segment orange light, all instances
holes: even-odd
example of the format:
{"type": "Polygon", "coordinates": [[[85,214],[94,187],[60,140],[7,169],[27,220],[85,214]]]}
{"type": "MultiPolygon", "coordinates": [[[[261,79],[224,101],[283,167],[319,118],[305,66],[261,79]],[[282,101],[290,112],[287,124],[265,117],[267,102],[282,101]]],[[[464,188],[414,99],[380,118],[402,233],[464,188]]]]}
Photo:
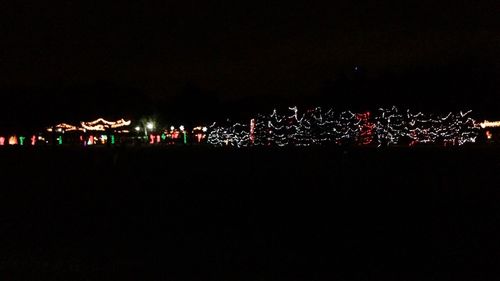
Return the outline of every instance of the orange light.
{"type": "Polygon", "coordinates": [[[493,127],[500,127],[500,121],[489,121],[485,120],[484,122],[480,123],[480,125],[482,128],[493,127]]]}
{"type": "Polygon", "coordinates": [[[17,137],[15,136],[11,136],[9,139],[9,145],[16,145],[18,144],[17,137]]]}
{"type": "Polygon", "coordinates": [[[492,133],[490,131],[486,131],[486,136],[488,140],[492,139],[492,133]]]}

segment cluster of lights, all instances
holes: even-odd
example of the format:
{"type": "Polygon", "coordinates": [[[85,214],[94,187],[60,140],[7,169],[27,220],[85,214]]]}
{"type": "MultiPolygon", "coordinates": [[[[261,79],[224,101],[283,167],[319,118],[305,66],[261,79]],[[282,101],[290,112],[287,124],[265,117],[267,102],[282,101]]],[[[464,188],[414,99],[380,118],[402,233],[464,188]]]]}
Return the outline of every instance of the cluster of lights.
{"type": "Polygon", "coordinates": [[[324,111],[319,107],[307,111],[299,116],[297,107],[291,107],[292,114],[285,116],[280,115],[275,109],[269,116],[260,114],[248,124],[237,123],[213,124],[208,139],[208,143],[218,146],[226,145],[240,147],[252,145],[299,146],[307,146],[317,144],[337,144],[374,145],[379,146],[401,144],[406,142],[412,145],[420,143],[430,143],[450,145],[461,145],[474,142],[478,135],[479,125],[469,116],[470,112],[449,113],[444,115],[435,114],[413,113],[408,110],[402,112],[396,107],[386,109],[381,107],[375,114],[369,112],[355,113],[350,111],[336,112],[331,109],[324,111]]]}
{"type": "Polygon", "coordinates": [[[489,128],[500,127],[500,121],[490,121],[486,120],[484,121],[479,124],[481,127],[482,128],[489,128]]]}
{"type": "Polygon", "coordinates": [[[125,127],[130,125],[132,121],[126,121],[123,119],[118,120],[113,122],[114,121],[107,121],[103,118],[99,118],[99,119],[89,122],[81,122],[82,127],[86,130],[93,131],[104,131],[108,129],[115,129],[125,127]]]}
{"type": "MultiPolygon", "coordinates": [[[[75,131],[84,131],[82,132],[91,131],[105,131],[108,129],[117,129],[129,126],[131,123],[131,121],[126,121],[122,119],[115,121],[108,121],[102,118],[95,119],[97,120],[86,122],[81,122],[81,127],[80,127],[65,123],[61,123],[47,129],[48,132],[53,132],[54,130],[61,133],[75,131]]],[[[128,132],[127,130],[123,130],[123,132],[128,132]]]]}
{"type": "Polygon", "coordinates": [[[46,128],[48,132],[52,132],[55,128],[55,131],[59,132],[74,131],[84,131],[84,128],[82,128],[65,123],[61,123],[53,127],[46,128]]]}

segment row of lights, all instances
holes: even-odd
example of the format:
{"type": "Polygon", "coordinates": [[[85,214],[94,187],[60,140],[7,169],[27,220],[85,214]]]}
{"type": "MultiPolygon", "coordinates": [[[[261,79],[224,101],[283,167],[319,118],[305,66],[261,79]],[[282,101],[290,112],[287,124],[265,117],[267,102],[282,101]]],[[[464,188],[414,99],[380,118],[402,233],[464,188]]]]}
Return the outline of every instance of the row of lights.
{"type": "MultiPolygon", "coordinates": [[[[154,124],[152,122],[148,122],[145,127],[145,129],[152,130],[154,129],[154,124]]],[[[138,133],[141,129],[141,127],[140,126],[136,126],[135,129],[138,133]]],[[[186,130],[184,129],[186,128],[182,125],[178,128],[182,131],[186,130]]],[[[207,127],[203,127],[202,130],[203,132],[207,132],[207,127]]],[[[170,129],[172,131],[176,128],[173,126],[171,126],[170,129]]]]}

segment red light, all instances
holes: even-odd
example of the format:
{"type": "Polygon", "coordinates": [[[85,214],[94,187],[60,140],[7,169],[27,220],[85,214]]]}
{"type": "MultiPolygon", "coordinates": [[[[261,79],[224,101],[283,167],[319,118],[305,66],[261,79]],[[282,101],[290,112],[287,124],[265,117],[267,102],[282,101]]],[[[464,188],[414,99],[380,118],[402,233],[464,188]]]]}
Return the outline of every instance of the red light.
{"type": "Polygon", "coordinates": [[[36,143],[36,137],[34,134],[31,138],[31,145],[35,145],[36,143]]]}
{"type": "Polygon", "coordinates": [[[0,145],[2,145],[2,147],[5,143],[5,137],[0,137],[0,145]]]}
{"type": "Polygon", "coordinates": [[[487,131],[486,132],[486,136],[488,140],[492,139],[492,134],[489,130],[487,131]]]}

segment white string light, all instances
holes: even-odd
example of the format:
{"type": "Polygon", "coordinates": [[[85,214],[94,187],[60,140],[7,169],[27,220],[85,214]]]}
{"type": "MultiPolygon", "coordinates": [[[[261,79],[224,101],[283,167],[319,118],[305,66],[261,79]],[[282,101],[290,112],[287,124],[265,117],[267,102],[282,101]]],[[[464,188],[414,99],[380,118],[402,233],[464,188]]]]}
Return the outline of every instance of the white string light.
{"type": "Polygon", "coordinates": [[[307,111],[299,116],[297,107],[288,108],[292,113],[287,116],[282,116],[275,110],[268,116],[260,114],[247,125],[239,123],[221,125],[215,124],[211,126],[211,131],[208,138],[208,143],[218,146],[227,145],[239,147],[252,145],[297,146],[307,146],[317,144],[345,144],[368,145],[374,144],[380,146],[401,144],[406,140],[412,145],[419,143],[429,143],[449,145],[461,145],[475,142],[478,135],[479,126],[472,118],[468,117],[471,111],[454,113],[450,112],[444,115],[435,114],[413,113],[408,110],[404,113],[393,107],[388,109],[380,108],[373,116],[370,112],[354,113],[350,111],[336,112],[329,108],[324,114],[320,107],[307,111]]]}

